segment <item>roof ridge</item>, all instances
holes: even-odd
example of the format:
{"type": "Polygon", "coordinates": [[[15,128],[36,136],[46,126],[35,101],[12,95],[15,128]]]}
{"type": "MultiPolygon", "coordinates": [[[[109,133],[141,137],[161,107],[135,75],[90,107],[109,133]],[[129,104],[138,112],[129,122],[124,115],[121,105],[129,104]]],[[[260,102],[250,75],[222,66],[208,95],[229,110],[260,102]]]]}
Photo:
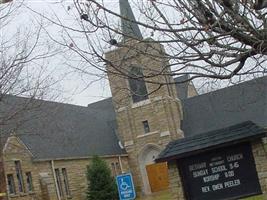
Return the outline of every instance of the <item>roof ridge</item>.
{"type": "Polygon", "coordinates": [[[91,103],[86,106],[73,104],[71,103],[60,102],[49,100],[43,99],[39,99],[27,97],[14,95],[10,94],[6,94],[5,93],[4,98],[6,97],[8,98],[12,97],[10,98],[22,99],[26,101],[32,100],[34,102],[40,102],[41,104],[45,103],[46,104],[54,104],[70,106],[75,107],[83,108],[87,108],[92,105],[95,105],[102,102],[106,101],[110,99],[112,99],[112,97],[108,97],[104,99],[94,102],[91,103]]]}
{"type": "Polygon", "coordinates": [[[112,97],[107,97],[107,98],[99,100],[100,101],[93,102],[88,104],[87,107],[98,104],[99,103],[109,100],[112,100],[112,97]]]}
{"type": "Polygon", "coordinates": [[[263,79],[267,79],[267,76],[263,76],[261,77],[253,78],[253,79],[245,81],[238,83],[232,85],[217,89],[218,90],[211,91],[206,93],[200,94],[196,96],[191,97],[183,100],[184,101],[191,100],[196,98],[200,98],[201,97],[206,96],[220,92],[224,90],[228,90],[232,88],[241,87],[246,84],[249,84],[254,82],[261,81],[263,79]]]}

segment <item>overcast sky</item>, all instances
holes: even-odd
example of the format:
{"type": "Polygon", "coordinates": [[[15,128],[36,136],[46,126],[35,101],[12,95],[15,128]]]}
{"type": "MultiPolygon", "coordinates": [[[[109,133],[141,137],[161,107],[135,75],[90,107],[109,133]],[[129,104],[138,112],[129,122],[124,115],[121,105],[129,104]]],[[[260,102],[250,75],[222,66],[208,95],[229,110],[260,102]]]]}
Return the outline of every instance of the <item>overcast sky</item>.
{"type": "MultiPolygon", "coordinates": [[[[62,80],[53,87],[55,93],[60,93],[59,101],[62,101],[68,103],[86,106],[90,103],[106,98],[111,96],[109,88],[108,81],[104,79],[96,81],[97,77],[91,77],[89,76],[83,77],[78,74],[72,74],[70,69],[65,65],[68,60],[62,60],[66,58],[58,57],[54,57],[49,60],[45,62],[49,67],[51,73],[55,74],[55,79],[59,79],[62,80]],[[85,78],[91,80],[84,80],[85,78]],[[90,84],[88,87],[88,82],[90,84]]],[[[53,0],[49,1],[45,0],[26,0],[25,3],[26,7],[20,10],[19,15],[13,20],[13,24],[10,25],[10,29],[7,31],[17,31],[18,27],[20,29],[24,28],[25,29],[32,28],[33,24],[40,20],[36,14],[28,9],[27,6],[32,10],[44,15],[49,16],[56,14],[62,21],[70,26],[74,24],[73,20],[72,15],[66,12],[66,11],[69,6],[72,7],[72,0],[63,2],[64,4],[57,3],[53,0]]],[[[57,37],[58,31],[61,30],[57,27],[49,24],[46,28],[53,36],[57,37]]],[[[107,3],[110,3],[111,6],[118,7],[118,1],[109,0],[107,3]]],[[[68,62],[74,66],[79,64],[72,61],[68,62]]],[[[76,10],[74,8],[69,12],[73,12],[76,10]]]]}
{"type": "MultiPolygon", "coordinates": [[[[67,54],[65,57],[59,56],[54,57],[46,61],[45,63],[48,67],[47,73],[53,74],[56,80],[62,80],[53,86],[54,92],[60,94],[58,101],[62,101],[68,103],[86,106],[91,103],[111,96],[108,82],[105,78],[98,81],[99,77],[93,76],[81,76],[81,74],[73,73],[71,68],[67,67],[67,64],[74,66],[79,66],[80,62],[74,59],[67,54]]],[[[25,0],[25,6],[20,9],[19,13],[10,25],[10,30],[5,30],[9,33],[23,28],[25,29],[32,28],[42,22],[43,22],[38,13],[53,19],[57,17],[65,24],[71,27],[75,27],[76,22],[73,13],[76,13],[71,0],[66,1],[62,0],[63,4],[54,0],[25,0]],[[68,11],[69,6],[71,9],[68,11]]],[[[55,38],[59,37],[61,35],[60,28],[44,20],[45,30],[55,38]]],[[[119,0],[104,0],[104,1],[107,6],[118,12],[119,4],[119,0]]],[[[221,87],[222,83],[221,82],[213,87],[221,87]]],[[[133,3],[132,5],[135,14],[138,19],[138,14],[136,14],[133,3]]],[[[79,43],[85,43],[87,42],[79,39],[79,43]]],[[[14,0],[16,4],[19,1],[14,0]]],[[[114,23],[119,24],[119,21],[114,23]]],[[[97,73],[96,71],[91,73],[97,73]]]]}

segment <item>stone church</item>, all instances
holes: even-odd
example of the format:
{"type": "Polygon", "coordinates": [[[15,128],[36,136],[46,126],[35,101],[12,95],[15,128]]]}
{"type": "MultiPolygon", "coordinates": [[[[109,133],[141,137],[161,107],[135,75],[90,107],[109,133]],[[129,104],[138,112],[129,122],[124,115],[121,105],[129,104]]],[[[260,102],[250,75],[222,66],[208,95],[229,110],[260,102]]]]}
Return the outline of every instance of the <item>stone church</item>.
{"type": "MultiPolygon", "coordinates": [[[[0,133],[4,136],[1,141],[3,148],[3,158],[0,164],[4,165],[4,172],[8,199],[28,200],[33,199],[56,200],[70,199],[79,200],[85,199],[87,186],[86,169],[93,155],[98,155],[106,160],[114,176],[123,173],[132,172],[137,195],[144,195],[164,189],[171,189],[174,199],[196,199],[183,193],[186,189],[194,186],[185,184],[186,179],[176,165],[181,155],[191,155],[192,151],[204,152],[215,144],[221,148],[228,142],[234,144],[255,139],[253,151],[257,168],[253,177],[259,177],[255,182],[258,187],[249,195],[267,194],[267,164],[266,143],[267,107],[267,78],[263,77],[199,96],[191,82],[186,82],[187,76],[178,77],[174,79],[169,76],[150,76],[151,68],[156,73],[170,71],[166,67],[168,60],[161,56],[164,49],[162,45],[149,38],[144,39],[138,26],[134,22],[135,18],[127,0],[120,0],[120,6],[121,14],[126,17],[122,21],[123,40],[116,45],[113,50],[106,52],[107,68],[112,97],[89,105],[85,107],[53,102],[30,99],[8,95],[2,98],[0,104],[0,113],[3,117],[7,112],[11,117],[6,124],[0,126],[0,133]],[[128,78],[116,74],[118,69],[134,78],[128,78]],[[220,132],[216,130],[225,130],[220,132]]],[[[191,164],[195,177],[204,176],[208,171],[196,164],[191,164]],[[195,168],[203,170],[195,172],[195,168]]],[[[233,183],[229,182],[229,187],[240,182],[237,178],[233,183]]],[[[208,191],[211,186],[203,186],[201,191],[208,191]]],[[[242,191],[240,197],[244,196],[242,191]]]]}

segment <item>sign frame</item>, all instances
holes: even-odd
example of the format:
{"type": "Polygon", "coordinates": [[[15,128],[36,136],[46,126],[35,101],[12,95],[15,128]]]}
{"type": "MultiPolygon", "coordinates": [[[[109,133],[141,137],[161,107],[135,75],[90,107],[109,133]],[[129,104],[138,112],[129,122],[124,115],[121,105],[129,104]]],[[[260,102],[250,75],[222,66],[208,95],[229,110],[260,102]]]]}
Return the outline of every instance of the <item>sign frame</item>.
{"type": "MultiPolygon", "coordinates": [[[[192,189],[193,185],[197,183],[197,182],[192,185],[190,182],[191,178],[187,177],[189,171],[185,171],[185,168],[190,166],[191,165],[186,165],[190,163],[190,159],[192,161],[194,157],[200,157],[199,161],[205,161],[205,160],[209,155],[217,154],[212,152],[216,151],[218,151],[217,155],[218,154],[223,151],[222,155],[223,155],[226,147],[229,149],[233,149],[236,150],[236,148],[235,147],[247,150],[251,157],[249,158],[252,159],[248,161],[249,166],[256,169],[255,170],[252,174],[255,173],[255,176],[254,181],[257,182],[257,186],[255,186],[255,191],[251,193],[241,194],[237,194],[232,196],[226,197],[222,197],[220,198],[221,200],[243,198],[252,196],[262,194],[261,186],[260,185],[257,171],[254,156],[252,150],[251,144],[247,142],[243,142],[245,143],[238,143],[234,145],[230,145],[220,146],[216,148],[209,149],[205,151],[201,151],[200,153],[190,156],[176,160],[176,163],[179,173],[180,176],[184,194],[187,200],[194,200],[197,198],[193,198],[190,188],[192,189]],[[185,163],[182,162],[186,159],[185,163]]],[[[203,200],[211,199],[213,198],[204,197],[200,198],[200,197],[196,199],[203,200]]],[[[226,153],[225,153],[226,156],[228,154],[226,153]]],[[[215,194],[216,196],[216,191],[215,194]]]]}
{"type": "Polygon", "coordinates": [[[116,177],[116,182],[118,189],[119,196],[120,200],[134,200],[136,198],[136,194],[134,185],[132,175],[131,173],[123,173],[125,174],[121,174],[117,176],[116,177]],[[130,193],[131,195],[132,196],[128,197],[123,196],[122,192],[130,193]],[[123,182],[124,177],[125,178],[127,178],[128,182],[123,182]],[[123,187],[126,186],[125,190],[123,187]],[[125,185],[123,186],[122,185],[123,183],[125,185]],[[121,184],[120,183],[121,181],[121,184]]]}

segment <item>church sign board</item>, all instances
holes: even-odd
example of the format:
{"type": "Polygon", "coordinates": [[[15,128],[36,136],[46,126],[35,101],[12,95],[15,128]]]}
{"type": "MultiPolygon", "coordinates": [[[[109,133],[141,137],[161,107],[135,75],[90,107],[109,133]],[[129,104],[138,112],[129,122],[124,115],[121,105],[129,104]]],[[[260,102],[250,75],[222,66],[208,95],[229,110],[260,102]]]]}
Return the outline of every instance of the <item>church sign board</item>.
{"type": "Polygon", "coordinates": [[[250,144],[246,143],[228,147],[211,150],[202,154],[185,158],[178,161],[178,165],[183,182],[185,194],[188,200],[210,200],[237,199],[243,197],[255,195],[261,193],[261,189],[256,171],[255,164],[250,144]]]}

